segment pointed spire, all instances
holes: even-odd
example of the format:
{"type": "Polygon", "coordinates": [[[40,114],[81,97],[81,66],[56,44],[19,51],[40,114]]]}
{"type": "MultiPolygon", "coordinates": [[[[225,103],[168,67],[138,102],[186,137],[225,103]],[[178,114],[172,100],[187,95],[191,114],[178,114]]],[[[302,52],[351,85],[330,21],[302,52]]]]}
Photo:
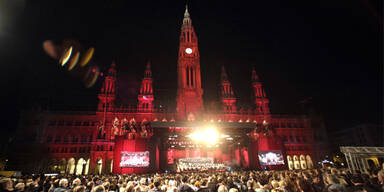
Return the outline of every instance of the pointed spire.
{"type": "Polygon", "coordinates": [[[151,67],[151,63],[149,59],[147,62],[145,71],[144,76],[146,78],[151,78],[152,76],[151,67]]]}
{"type": "Polygon", "coordinates": [[[111,65],[108,71],[108,76],[116,76],[116,64],[114,60],[113,60],[111,65]]]}
{"type": "Polygon", "coordinates": [[[150,60],[148,60],[146,66],[146,70],[151,70],[151,64],[150,60]]]}
{"type": "Polygon", "coordinates": [[[221,71],[221,80],[222,82],[227,81],[228,81],[228,76],[225,69],[224,65],[223,64],[221,71]]]}
{"type": "Polygon", "coordinates": [[[188,11],[188,6],[186,3],[186,10],[185,8],[184,18],[190,18],[190,15],[188,11]]]}
{"type": "Polygon", "coordinates": [[[191,26],[192,21],[191,21],[189,12],[188,11],[188,5],[186,5],[185,14],[184,12],[183,26],[181,27],[191,26]]]}
{"type": "Polygon", "coordinates": [[[259,77],[256,72],[255,67],[252,67],[252,82],[259,82],[259,80],[260,82],[259,77]]]}

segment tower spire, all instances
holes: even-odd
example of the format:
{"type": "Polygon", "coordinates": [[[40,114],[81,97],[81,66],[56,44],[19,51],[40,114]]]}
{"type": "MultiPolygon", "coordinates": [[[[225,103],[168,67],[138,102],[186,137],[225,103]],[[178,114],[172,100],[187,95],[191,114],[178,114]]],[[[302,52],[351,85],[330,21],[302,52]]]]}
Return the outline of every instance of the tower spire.
{"type": "Polygon", "coordinates": [[[151,67],[151,63],[149,59],[147,62],[145,71],[144,76],[146,78],[151,78],[152,76],[151,67]]]}
{"type": "Polygon", "coordinates": [[[103,110],[105,108],[109,111],[113,109],[114,107],[114,103],[116,92],[116,66],[115,61],[112,61],[112,63],[109,69],[108,68],[108,72],[106,75],[102,86],[98,98],[99,96],[99,104],[98,108],[99,110],[103,110]]]}
{"type": "Polygon", "coordinates": [[[221,73],[221,99],[223,106],[223,111],[226,113],[232,113],[236,112],[236,99],[230,82],[224,66],[222,66],[221,73]]]}
{"type": "Polygon", "coordinates": [[[254,102],[256,106],[256,113],[257,113],[265,115],[269,115],[270,114],[269,103],[269,99],[267,98],[265,90],[264,90],[261,82],[259,77],[256,72],[255,68],[253,66],[252,73],[252,84],[253,90],[254,102]]]}
{"type": "Polygon", "coordinates": [[[185,8],[184,18],[190,18],[190,16],[188,10],[188,6],[186,3],[186,10],[185,8]]]}
{"type": "Polygon", "coordinates": [[[223,64],[221,71],[221,81],[223,82],[224,81],[228,81],[228,76],[225,70],[225,68],[223,64]]]}
{"type": "Polygon", "coordinates": [[[154,107],[153,103],[154,99],[153,92],[153,88],[152,81],[153,83],[150,60],[148,60],[146,66],[144,73],[144,77],[142,80],[141,86],[140,88],[140,92],[138,96],[138,105],[137,107],[139,111],[144,112],[152,112],[154,107]]]}
{"type": "Polygon", "coordinates": [[[252,68],[252,82],[259,82],[260,80],[259,81],[259,76],[257,74],[254,65],[252,68]]]}
{"type": "Polygon", "coordinates": [[[192,22],[190,18],[190,15],[188,11],[188,6],[186,3],[186,7],[184,15],[183,24],[182,26],[183,28],[188,27],[192,27],[192,22]]]}
{"type": "Polygon", "coordinates": [[[189,12],[186,5],[179,41],[178,68],[177,66],[178,75],[177,105],[178,120],[192,119],[196,119],[198,114],[203,110],[203,97],[202,99],[203,90],[201,86],[200,57],[198,47],[198,39],[193,27],[189,12]]]}

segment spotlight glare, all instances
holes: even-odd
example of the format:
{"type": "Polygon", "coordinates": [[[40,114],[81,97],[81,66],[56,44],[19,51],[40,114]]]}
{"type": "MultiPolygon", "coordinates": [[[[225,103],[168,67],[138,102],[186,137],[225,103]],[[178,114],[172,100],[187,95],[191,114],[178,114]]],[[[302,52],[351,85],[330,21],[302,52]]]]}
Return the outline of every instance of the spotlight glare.
{"type": "Polygon", "coordinates": [[[207,145],[215,145],[218,141],[221,136],[220,135],[216,128],[212,127],[207,127],[207,128],[201,131],[197,131],[192,133],[189,135],[186,136],[190,138],[196,143],[203,143],[207,145]]]}

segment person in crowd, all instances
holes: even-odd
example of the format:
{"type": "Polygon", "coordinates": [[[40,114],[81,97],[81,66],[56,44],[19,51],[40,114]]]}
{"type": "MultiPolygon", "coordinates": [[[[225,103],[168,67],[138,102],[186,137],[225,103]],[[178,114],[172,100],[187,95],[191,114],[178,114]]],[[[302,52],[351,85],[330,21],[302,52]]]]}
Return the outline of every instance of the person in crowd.
{"type": "Polygon", "coordinates": [[[177,181],[175,180],[169,180],[168,183],[167,192],[177,192],[178,188],[177,190],[177,181]]]}
{"type": "Polygon", "coordinates": [[[326,175],[326,179],[328,186],[325,188],[329,191],[338,191],[343,192],[341,191],[346,191],[345,185],[340,184],[340,180],[334,175],[328,174],[326,175]]]}
{"type": "Polygon", "coordinates": [[[187,176],[181,177],[183,176],[179,176],[178,181],[180,184],[178,188],[178,192],[194,192],[194,191],[187,182],[188,182],[188,178],[187,176]]]}
{"type": "Polygon", "coordinates": [[[150,189],[149,192],[162,192],[164,191],[160,189],[161,181],[161,179],[157,177],[156,179],[155,177],[153,184],[154,184],[153,188],[150,189]]]}
{"type": "MultiPolygon", "coordinates": [[[[377,176],[378,180],[378,183],[377,188],[382,189],[380,190],[384,191],[384,167],[383,168],[383,169],[378,172],[378,178],[377,176]]],[[[384,166],[384,162],[383,165],[384,166]]]]}
{"type": "Polygon", "coordinates": [[[73,192],[85,192],[85,188],[86,190],[85,186],[81,185],[77,185],[79,186],[74,187],[73,192]]]}
{"type": "Polygon", "coordinates": [[[101,185],[97,185],[99,186],[94,187],[93,192],[105,192],[105,188],[101,185]]]}
{"type": "Polygon", "coordinates": [[[77,186],[80,186],[81,184],[81,180],[78,178],[74,179],[72,182],[72,186],[69,187],[74,188],[77,186]]]}
{"type": "Polygon", "coordinates": [[[54,189],[54,191],[52,192],[64,192],[68,190],[68,179],[64,178],[62,179],[60,179],[59,183],[59,187],[54,189]]]}
{"type": "Polygon", "coordinates": [[[2,178],[1,180],[0,178],[1,192],[6,192],[15,190],[13,188],[13,181],[9,178],[2,178]]]}
{"type": "Polygon", "coordinates": [[[17,183],[15,186],[15,191],[18,192],[24,192],[25,188],[25,184],[21,182],[22,183],[17,183]]]}

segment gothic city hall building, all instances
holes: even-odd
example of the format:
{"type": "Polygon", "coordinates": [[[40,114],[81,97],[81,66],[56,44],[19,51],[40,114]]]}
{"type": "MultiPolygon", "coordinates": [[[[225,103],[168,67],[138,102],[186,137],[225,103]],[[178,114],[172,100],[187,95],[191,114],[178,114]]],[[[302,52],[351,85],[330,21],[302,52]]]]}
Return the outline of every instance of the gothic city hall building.
{"type": "Polygon", "coordinates": [[[13,170],[24,170],[30,172],[45,172],[75,174],[119,174],[176,171],[195,170],[187,166],[195,162],[202,162],[226,169],[311,169],[318,160],[314,146],[314,131],[311,125],[311,119],[304,116],[292,116],[273,114],[269,107],[270,101],[264,89],[262,81],[253,67],[249,80],[252,95],[248,110],[239,109],[230,78],[223,67],[216,72],[221,73],[220,84],[220,110],[214,112],[205,110],[204,104],[198,40],[187,8],[181,26],[178,51],[176,109],[172,112],[161,111],[154,105],[155,101],[152,74],[151,66],[149,61],[146,65],[135,107],[115,107],[115,101],[118,94],[116,87],[118,73],[114,61],[105,76],[98,97],[98,107],[93,111],[46,111],[30,114],[26,112],[21,114],[19,126],[20,134],[18,138],[26,138],[24,143],[15,146],[15,153],[10,160],[9,165],[13,170]]]}

